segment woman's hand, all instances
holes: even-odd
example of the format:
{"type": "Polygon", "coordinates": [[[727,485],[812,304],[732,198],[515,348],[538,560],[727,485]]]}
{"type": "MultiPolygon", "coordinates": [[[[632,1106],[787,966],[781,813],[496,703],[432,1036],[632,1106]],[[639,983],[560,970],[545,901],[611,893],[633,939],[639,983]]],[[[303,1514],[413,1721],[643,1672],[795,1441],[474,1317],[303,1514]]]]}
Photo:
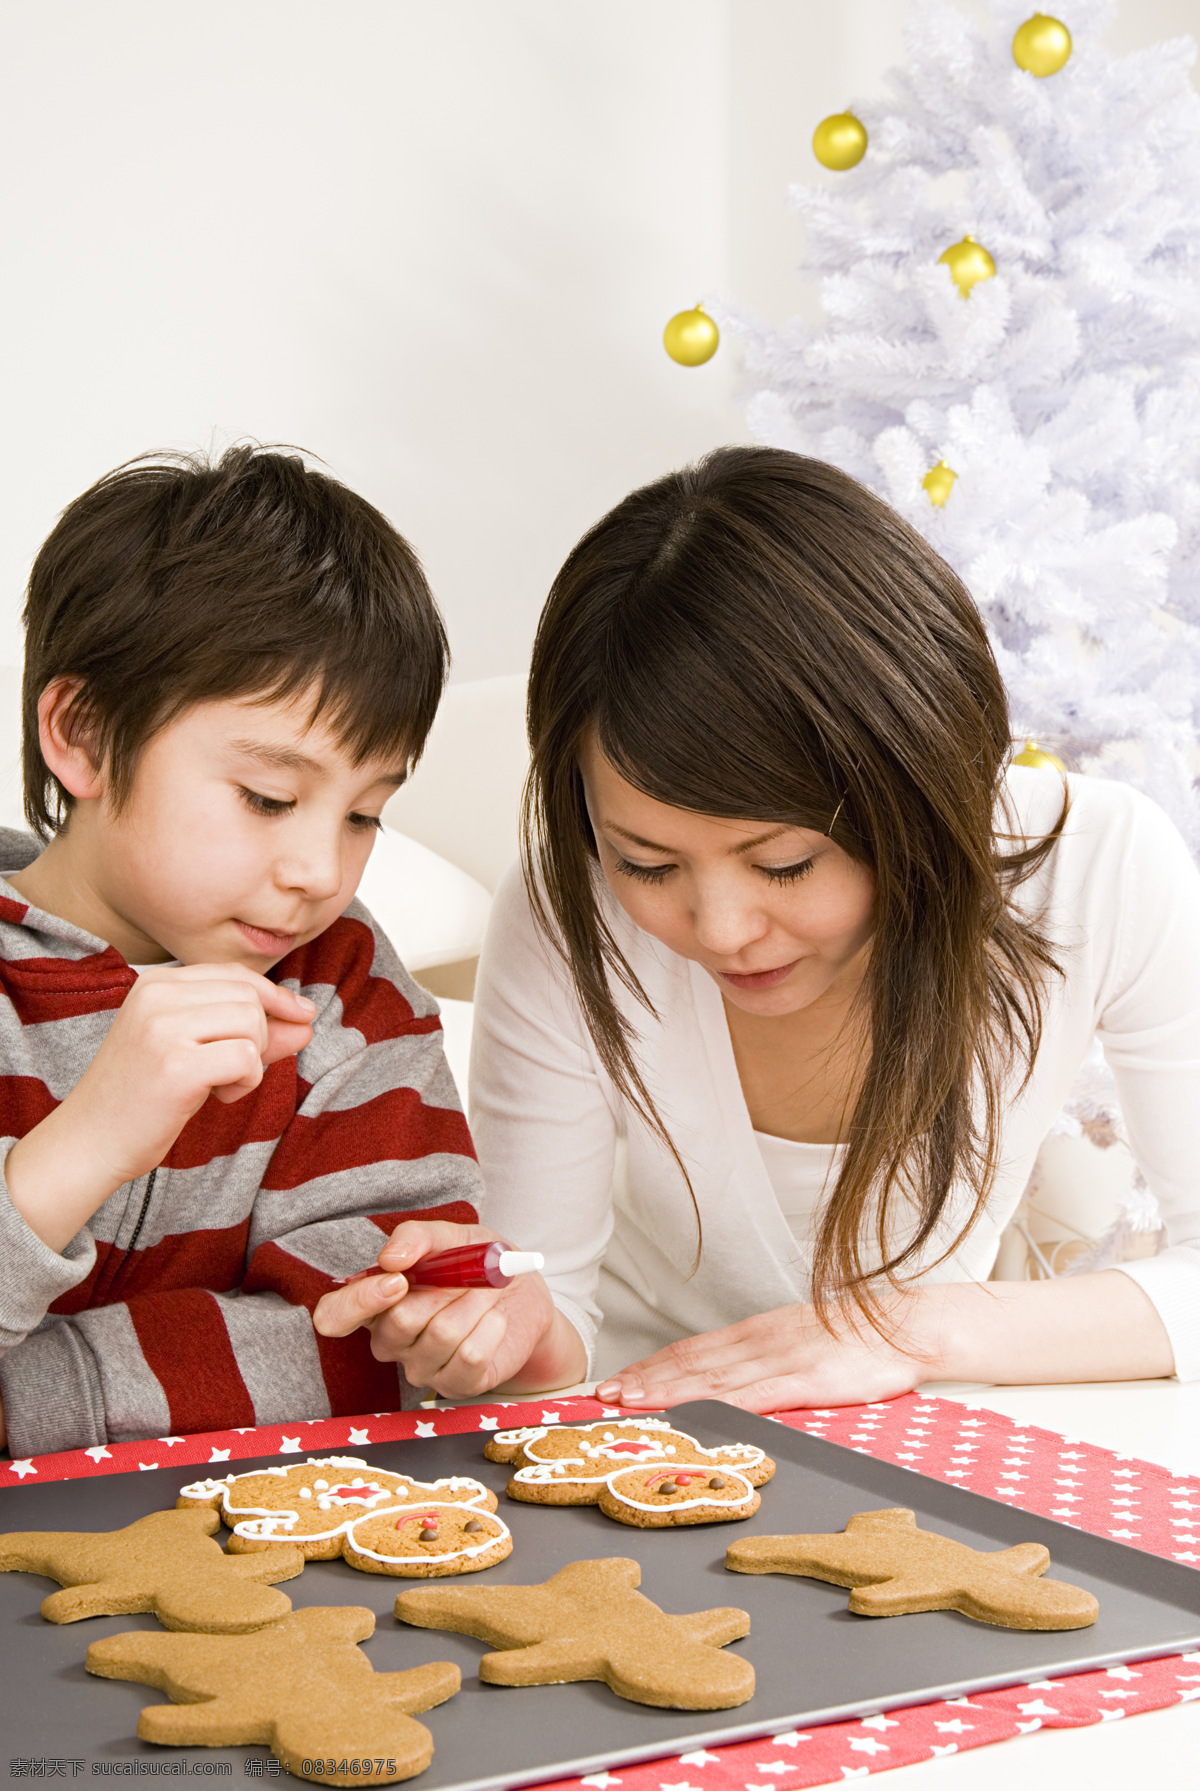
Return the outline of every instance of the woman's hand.
{"type": "Polygon", "coordinates": [[[322,1335],[345,1336],[363,1324],[372,1331],[372,1354],[379,1360],[400,1362],[410,1383],[452,1397],[469,1397],[493,1391],[503,1384],[511,1391],[546,1391],[578,1382],[586,1370],[586,1352],[577,1332],[559,1313],[540,1274],[519,1275],[508,1288],[410,1288],[403,1271],[428,1254],[473,1243],[495,1240],[498,1234],[482,1226],[461,1226],[439,1221],[407,1221],[398,1226],[379,1254],[381,1273],[354,1280],[322,1297],[314,1312],[314,1325],[322,1335]]]}
{"type": "Polygon", "coordinates": [[[891,1339],[875,1334],[858,1314],[835,1316],[833,1334],[819,1324],[811,1306],[787,1306],[669,1346],[597,1387],[599,1398],[646,1409],[711,1396],[750,1410],[767,1411],[855,1404],[893,1398],[930,1379],[1007,1384],[1036,1384],[1157,1378],[1175,1372],[1172,1344],[1161,1319],[1142,1286],[1118,1270],[1033,1283],[975,1282],[930,1283],[886,1298],[882,1316],[891,1339]]]}
{"type": "Polygon", "coordinates": [[[798,1304],[755,1315],[726,1328],[671,1344],[597,1387],[596,1396],[608,1403],[656,1408],[711,1397],[757,1412],[863,1403],[889,1399],[911,1390],[930,1373],[930,1363],[879,1337],[860,1319],[856,1328],[843,1321],[832,1336],[819,1322],[812,1307],[798,1304]]]}

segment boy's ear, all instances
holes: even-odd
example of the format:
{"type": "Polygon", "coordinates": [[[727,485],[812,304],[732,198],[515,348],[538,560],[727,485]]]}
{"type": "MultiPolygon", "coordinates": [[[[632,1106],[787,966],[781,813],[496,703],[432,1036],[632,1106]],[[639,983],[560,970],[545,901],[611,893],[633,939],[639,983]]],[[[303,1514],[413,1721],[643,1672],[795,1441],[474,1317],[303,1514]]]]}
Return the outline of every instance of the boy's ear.
{"type": "Polygon", "coordinates": [[[79,678],[57,678],[45,687],[39,699],[38,708],[40,746],[46,765],[70,796],[78,800],[99,798],[105,790],[102,769],[93,760],[89,736],[75,707],[83,683],[79,678]]]}

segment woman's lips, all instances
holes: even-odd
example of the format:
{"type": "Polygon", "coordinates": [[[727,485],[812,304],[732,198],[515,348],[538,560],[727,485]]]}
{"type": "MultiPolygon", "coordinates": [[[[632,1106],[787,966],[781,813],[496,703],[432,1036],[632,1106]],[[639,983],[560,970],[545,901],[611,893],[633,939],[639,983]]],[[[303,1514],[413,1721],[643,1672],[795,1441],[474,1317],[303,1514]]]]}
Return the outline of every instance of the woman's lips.
{"type": "Polygon", "coordinates": [[[291,949],[298,935],[294,933],[283,933],[257,927],[239,920],[235,924],[257,954],[264,955],[281,956],[291,949]]]}
{"type": "Polygon", "coordinates": [[[717,972],[722,979],[737,988],[748,990],[765,989],[773,987],[784,981],[800,960],[794,960],[775,969],[757,973],[743,974],[728,972],[717,972]]]}

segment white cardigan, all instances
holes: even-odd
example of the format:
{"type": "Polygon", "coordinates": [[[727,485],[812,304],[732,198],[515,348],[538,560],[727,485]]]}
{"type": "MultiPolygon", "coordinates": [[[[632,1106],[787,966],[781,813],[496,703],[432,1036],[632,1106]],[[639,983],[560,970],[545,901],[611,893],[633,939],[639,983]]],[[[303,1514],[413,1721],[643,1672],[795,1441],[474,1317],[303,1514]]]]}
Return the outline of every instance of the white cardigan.
{"type": "MultiPolygon", "coordinates": [[[[515,867],[497,893],[478,973],[469,1114],[486,1182],[484,1219],[518,1246],[544,1251],[553,1295],[589,1347],[589,1375],[607,1376],[672,1341],[807,1298],[821,1173],[808,1218],[781,1209],[755,1138],[736,1068],[720,992],[710,975],[639,930],[604,890],[608,924],[656,1009],[655,1021],[621,989],[617,999],[640,1036],[640,1065],[660,1113],[689,1171],[703,1223],[703,1252],[693,1275],[697,1228],[686,1186],[667,1150],[615,1090],[598,1060],[563,963],[534,925],[521,875],[515,867]]],[[[930,1280],[984,1280],[1046,1136],[1098,1031],[1115,1077],[1134,1154],[1164,1216],[1169,1247],[1156,1258],[1124,1267],[1153,1300],[1171,1337],[1179,1378],[1200,1378],[1200,877],[1178,833],[1156,805],[1111,780],[1071,777],[1071,810],[1061,840],[1018,897],[1025,912],[1039,912],[1065,973],[1048,981],[1042,1043],[1031,1079],[1008,1103],[999,1173],[985,1214],[950,1258],[925,1273],[930,1280]]],[[[1053,771],[1012,768],[1007,786],[1020,831],[1035,837],[1054,825],[1063,786],[1053,771]]],[[[926,1251],[932,1261],[963,1222],[966,1196],[951,1196],[941,1239],[926,1251]]],[[[833,1146],[805,1149],[833,1167],[833,1146]]]]}

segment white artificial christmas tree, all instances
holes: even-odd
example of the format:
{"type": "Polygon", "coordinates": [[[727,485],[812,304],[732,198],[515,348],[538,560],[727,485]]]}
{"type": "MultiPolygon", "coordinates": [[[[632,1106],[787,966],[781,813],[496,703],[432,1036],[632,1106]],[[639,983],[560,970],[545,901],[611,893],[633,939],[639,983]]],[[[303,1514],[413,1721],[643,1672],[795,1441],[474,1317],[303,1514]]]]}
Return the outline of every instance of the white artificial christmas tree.
{"type": "Polygon", "coordinates": [[[940,0],[917,0],[907,34],[908,64],[888,76],[889,96],[852,106],[870,136],[864,159],[829,185],[792,190],[807,230],[802,272],[819,277],[823,324],[795,320],[779,331],[730,306],[717,314],[742,337],[750,384],[749,421],[758,439],[836,463],[882,495],[956,568],[982,608],[1009,692],[1018,744],[1032,738],[1076,768],[1124,778],[1157,799],[1199,847],[1197,723],[1200,718],[1200,101],[1187,78],[1195,46],[1183,39],[1118,59],[1099,40],[1114,8],[1104,0],[1071,0],[1060,12],[1074,47],[1061,71],[1041,78],[1015,65],[1013,34],[1031,12],[1028,0],[983,0],[984,28],[940,0]],[[996,272],[962,293],[940,256],[969,234],[992,255],[996,272]],[[953,477],[923,482],[942,461],[953,477]]]}

